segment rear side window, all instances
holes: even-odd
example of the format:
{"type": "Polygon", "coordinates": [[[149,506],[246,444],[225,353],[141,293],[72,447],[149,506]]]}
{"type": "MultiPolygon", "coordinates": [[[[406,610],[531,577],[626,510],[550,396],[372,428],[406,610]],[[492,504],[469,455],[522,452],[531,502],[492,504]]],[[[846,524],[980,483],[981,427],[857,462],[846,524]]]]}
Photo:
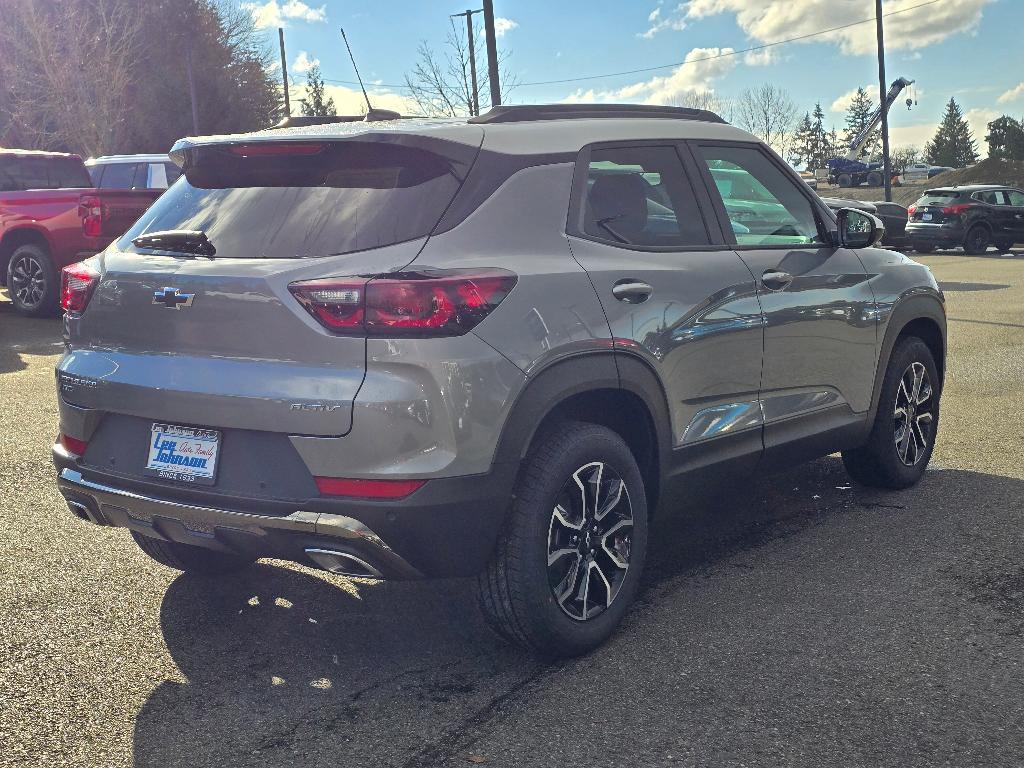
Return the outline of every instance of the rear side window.
{"type": "Polygon", "coordinates": [[[678,247],[708,245],[710,240],[692,189],[675,148],[668,146],[637,146],[595,149],[591,152],[587,170],[586,189],[582,207],[584,233],[591,237],[617,244],[647,247],[678,247]]]}
{"type": "Polygon", "coordinates": [[[168,162],[163,164],[165,172],[167,183],[168,186],[178,179],[181,174],[181,171],[179,167],[173,163],[168,162]]]}
{"type": "Polygon", "coordinates": [[[802,245],[823,243],[813,206],[796,181],[790,178],[756,147],[709,145],[699,147],[699,154],[706,164],[723,204],[738,245],[802,245]]]}
{"type": "Polygon", "coordinates": [[[21,155],[0,156],[0,191],[17,191],[33,189],[53,189],[65,187],[87,188],[93,185],[81,159],[77,157],[56,157],[21,155]]]}
{"type": "Polygon", "coordinates": [[[1009,203],[1009,205],[1017,207],[1024,207],[1024,192],[1016,190],[1008,190],[1006,193],[1009,203]]]}
{"type": "Polygon", "coordinates": [[[187,150],[184,176],[156,201],[117,244],[124,251],[138,251],[131,241],[143,233],[170,230],[204,231],[219,258],[293,258],[327,256],[381,247],[429,235],[456,194],[476,155],[477,146],[404,134],[377,141],[342,140],[296,144],[264,142],[233,147],[220,145],[187,150]]]}
{"type": "MultiPolygon", "coordinates": [[[[113,163],[107,165],[103,174],[101,188],[120,189],[131,189],[136,175],[138,164],[134,163],[113,163]]],[[[144,185],[144,173],[143,171],[143,187],[144,185]]]]}

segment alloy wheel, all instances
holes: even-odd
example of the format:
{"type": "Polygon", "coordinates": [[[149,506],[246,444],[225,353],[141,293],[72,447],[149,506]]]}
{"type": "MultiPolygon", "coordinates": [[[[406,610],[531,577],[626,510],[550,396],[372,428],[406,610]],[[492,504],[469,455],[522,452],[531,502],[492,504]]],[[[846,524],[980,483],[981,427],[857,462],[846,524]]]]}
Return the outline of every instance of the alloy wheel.
{"type": "Polygon", "coordinates": [[[894,440],[897,453],[902,463],[908,466],[915,466],[926,453],[932,436],[934,420],[934,407],[933,390],[927,370],[923,364],[915,361],[909,365],[902,375],[897,391],[894,414],[895,426],[894,440]]]}
{"type": "Polygon", "coordinates": [[[10,273],[11,281],[11,293],[21,305],[27,309],[34,309],[40,304],[46,291],[46,276],[43,266],[35,255],[26,254],[21,256],[12,264],[10,273]]]}
{"type": "Polygon", "coordinates": [[[628,490],[619,474],[605,462],[591,462],[577,469],[566,482],[560,492],[551,517],[548,540],[548,574],[550,588],[562,611],[577,621],[592,619],[608,608],[619,593],[629,568],[633,527],[633,514],[628,490]]]}

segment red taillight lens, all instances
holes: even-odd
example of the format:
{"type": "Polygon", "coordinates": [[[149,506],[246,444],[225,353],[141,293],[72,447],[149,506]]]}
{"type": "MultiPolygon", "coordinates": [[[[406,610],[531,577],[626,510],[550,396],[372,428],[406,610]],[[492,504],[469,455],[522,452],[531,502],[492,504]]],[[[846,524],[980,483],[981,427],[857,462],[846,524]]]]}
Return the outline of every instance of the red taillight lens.
{"type": "Polygon", "coordinates": [[[67,452],[76,456],[81,457],[86,451],[88,443],[85,441],[71,437],[63,433],[59,434],[59,442],[67,452]]]}
{"type": "Polygon", "coordinates": [[[916,205],[911,205],[907,210],[908,216],[912,216],[915,213],[917,209],[916,205]]]}
{"type": "Polygon", "coordinates": [[[943,213],[949,215],[958,215],[967,210],[971,206],[968,204],[958,204],[958,205],[945,206],[942,210],[943,213]]]}
{"type": "Polygon", "coordinates": [[[373,480],[319,477],[314,477],[320,494],[327,495],[371,499],[387,499],[394,500],[406,497],[424,485],[427,480],[373,480]]]}
{"type": "Polygon", "coordinates": [[[103,235],[103,206],[102,201],[98,196],[90,195],[84,195],[80,197],[79,208],[83,231],[86,236],[97,237],[103,235]]]}
{"type": "Polygon", "coordinates": [[[481,270],[428,270],[398,274],[384,278],[344,278],[304,281],[291,284],[289,289],[306,309],[329,330],[342,334],[366,334],[372,336],[452,336],[466,333],[486,317],[511,291],[518,279],[513,273],[500,269],[481,270]]]}
{"type": "Polygon", "coordinates": [[[61,275],[61,293],[60,306],[66,312],[75,312],[79,313],[84,311],[99,280],[99,275],[96,270],[84,263],[76,263],[63,268],[61,275]]]}

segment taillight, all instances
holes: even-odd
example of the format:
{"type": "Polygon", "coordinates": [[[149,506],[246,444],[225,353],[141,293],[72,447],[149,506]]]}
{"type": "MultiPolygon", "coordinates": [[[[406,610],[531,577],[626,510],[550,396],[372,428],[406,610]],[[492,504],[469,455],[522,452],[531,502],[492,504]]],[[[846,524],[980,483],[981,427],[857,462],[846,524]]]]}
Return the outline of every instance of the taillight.
{"type": "Polygon", "coordinates": [[[96,270],[84,263],[76,263],[63,268],[61,275],[61,291],[60,306],[66,312],[72,312],[79,313],[84,311],[99,280],[99,275],[96,270]]]}
{"type": "Polygon", "coordinates": [[[76,457],[83,456],[87,448],[88,442],[72,437],[60,432],[59,441],[62,447],[70,454],[76,457]]]}
{"type": "Polygon", "coordinates": [[[84,234],[91,237],[100,237],[103,233],[103,206],[102,201],[98,196],[92,195],[81,195],[79,203],[79,213],[84,234]]]}
{"type": "Polygon", "coordinates": [[[429,270],[401,273],[383,278],[329,278],[292,283],[288,288],[300,303],[327,329],[339,334],[364,334],[381,337],[400,336],[456,336],[467,332],[484,319],[511,291],[518,279],[512,272],[501,269],[463,270],[429,270]]]}
{"type": "Polygon", "coordinates": [[[955,205],[947,206],[942,209],[942,213],[949,215],[958,215],[970,208],[970,204],[959,204],[955,205]]]}
{"type": "Polygon", "coordinates": [[[908,216],[913,216],[917,209],[916,205],[911,205],[907,210],[908,216]]]}
{"type": "Polygon", "coordinates": [[[427,480],[374,480],[321,477],[315,477],[316,484],[321,495],[342,496],[357,498],[397,500],[406,497],[425,484],[427,480]]]}

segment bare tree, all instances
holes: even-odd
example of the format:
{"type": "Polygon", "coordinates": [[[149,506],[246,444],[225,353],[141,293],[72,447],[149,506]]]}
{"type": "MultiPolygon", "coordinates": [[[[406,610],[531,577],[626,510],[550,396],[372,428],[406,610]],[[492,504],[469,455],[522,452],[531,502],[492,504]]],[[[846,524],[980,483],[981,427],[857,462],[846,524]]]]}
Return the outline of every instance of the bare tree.
{"type": "Polygon", "coordinates": [[[9,84],[4,102],[6,131],[24,146],[39,148],[74,148],[85,154],[99,154],[117,147],[131,114],[128,101],[134,66],[141,55],[141,13],[133,0],[82,0],[78,2],[56,4],[39,0],[5,0],[5,19],[0,28],[0,81],[9,84]]]}
{"type": "Polygon", "coordinates": [[[771,84],[767,83],[753,89],[746,89],[741,93],[736,105],[736,120],[741,127],[757,136],[784,157],[796,123],[797,107],[787,91],[771,84]]]}
{"type": "MultiPolygon", "coordinates": [[[[473,100],[469,45],[462,26],[451,20],[451,26],[446,37],[444,53],[439,54],[425,41],[421,41],[417,49],[418,59],[412,71],[405,76],[407,86],[420,114],[427,116],[452,117],[471,114],[473,100]]],[[[474,42],[478,81],[478,92],[482,97],[489,93],[489,79],[483,30],[474,29],[474,42]]],[[[515,78],[502,66],[509,53],[502,50],[499,54],[499,75],[503,102],[516,86],[515,78]]]]}
{"type": "Polygon", "coordinates": [[[681,107],[711,111],[717,114],[728,122],[732,122],[735,110],[735,105],[733,100],[726,98],[711,90],[702,90],[700,91],[687,91],[681,96],[671,101],[671,105],[681,107]]]}

